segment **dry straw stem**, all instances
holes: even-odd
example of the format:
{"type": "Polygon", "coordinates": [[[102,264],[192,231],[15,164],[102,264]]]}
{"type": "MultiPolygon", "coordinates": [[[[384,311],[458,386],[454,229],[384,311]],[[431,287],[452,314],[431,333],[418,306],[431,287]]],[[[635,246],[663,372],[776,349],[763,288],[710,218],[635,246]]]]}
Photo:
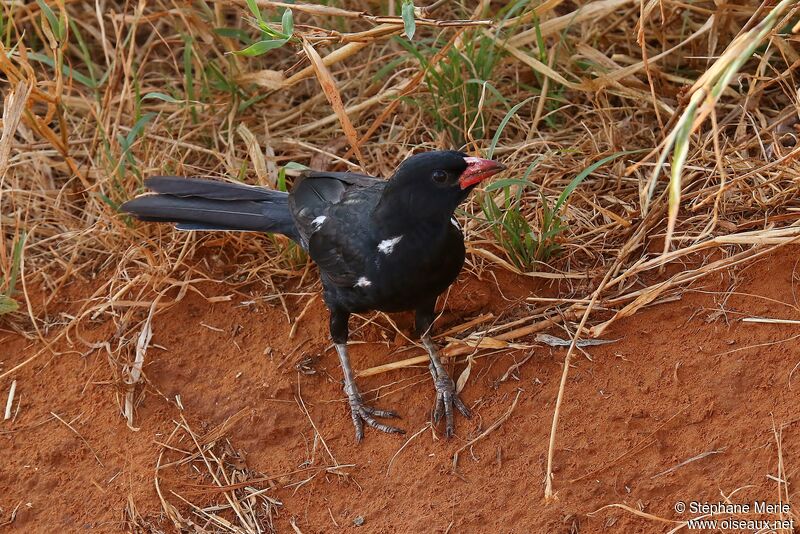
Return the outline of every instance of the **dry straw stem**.
{"type": "MultiPolygon", "coordinates": [[[[662,144],[662,150],[643,196],[642,207],[644,214],[648,211],[650,200],[653,195],[657,179],[666,161],[670,150],[674,148],[669,185],[669,200],[668,223],[663,253],[667,254],[674,233],[680,203],[682,182],[682,172],[687,160],[691,135],[695,132],[714,110],[715,106],[734,76],[754,52],[756,48],[769,34],[783,12],[790,6],[796,3],[796,0],[780,0],[758,24],[748,31],[739,35],[731,42],[726,50],[714,63],[695,83],[689,91],[690,95],[686,108],[669,134],[662,144]]],[[[716,130],[712,133],[715,137],[719,135],[716,130]]]]}
{"type": "Polygon", "coordinates": [[[796,325],[800,325],[800,321],[796,320],[784,319],[773,318],[757,317],[746,317],[742,319],[742,322],[752,323],[769,324],[777,324],[796,325]]]}
{"type": "MultiPolygon", "coordinates": [[[[782,436],[783,428],[777,428],[775,422],[773,414],[772,419],[772,429],[776,444],[777,460],[777,476],[771,478],[777,482],[778,498],[778,503],[785,503],[789,505],[790,509],[789,513],[792,520],[797,520],[797,514],[791,511],[791,500],[788,488],[788,476],[787,476],[782,444],[782,436]]],[[[782,508],[778,516],[781,520],[785,519],[782,508]]]]}
{"type": "Polygon", "coordinates": [[[127,386],[127,390],[125,398],[124,415],[126,417],[128,427],[132,430],[139,430],[133,426],[134,406],[134,398],[135,388],[141,377],[146,353],[152,337],[152,319],[157,307],[160,297],[153,300],[150,310],[137,339],[134,362],[130,369],[125,368],[123,372],[126,376],[123,379],[127,386]]]}
{"type": "MultiPolygon", "coordinates": [[[[402,28],[404,23],[402,18],[398,16],[375,16],[363,11],[356,11],[330,6],[311,4],[276,2],[268,0],[254,0],[257,6],[267,8],[282,8],[319,16],[339,17],[364,20],[372,23],[398,26],[402,28]]],[[[425,18],[442,2],[437,2],[432,10],[431,6],[419,8],[415,8],[415,21],[417,25],[439,27],[462,26],[492,26],[493,20],[440,20],[425,18]]],[[[246,1],[236,1],[242,6],[246,5],[246,1]]]]}
{"type": "MultiPolygon", "coordinates": [[[[21,118],[26,106],[28,98],[31,92],[31,84],[25,81],[19,81],[13,89],[7,93],[4,99],[4,104],[2,116],[3,129],[0,138],[0,181],[4,178],[9,165],[9,157],[12,142],[21,118]]],[[[2,202],[2,189],[0,189],[0,202],[2,202]]]]}
{"type": "MultiPolygon", "coordinates": [[[[264,7],[280,7],[320,16],[331,16],[365,20],[379,25],[370,30],[349,36],[342,36],[342,41],[352,41],[321,58],[321,64],[328,67],[345,60],[378,41],[402,33],[404,23],[401,17],[380,17],[372,16],[363,11],[359,12],[334,7],[304,4],[291,4],[261,0],[256,0],[257,5],[264,7]]],[[[433,12],[441,4],[437,2],[429,8],[415,8],[415,21],[417,25],[436,27],[480,27],[491,26],[494,22],[490,20],[436,20],[423,17],[433,12]]],[[[312,64],[289,77],[279,81],[279,86],[285,88],[290,87],[309,77],[317,72],[317,67],[312,64]]]]}
{"type": "Polygon", "coordinates": [[[307,41],[303,39],[303,49],[310,61],[320,84],[329,102],[333,108],[338,118],[344,132],[362,168],[366,168],[364,158],[360,148],[358,136],[345,110],[340,93],[337,88],[336,83],[331,74],[319,55],[311,44],[307,41]]]}
{"type": "Polygon", "coordinates": [[[71,432],[75,434],[92,454],[95,458],[95,459],[102,468],[104,465],[95,451],[84,437],[69,423],[53,412],[49,412],[52,416],[67,427],[71,432]]]}
{"type": "Polygon", "coordinates": [[[507,411],[480,434],[455,451],[452,460],[452,469],[455,473],[457,470],[457,466],[460,453],[474,445],[474,444],[487,436],[502,425],[511,415],[516,407],[522,391],[518,390],[516,395],[511,405],[507,411]]]}
{"type": "MultiPolygon", "coordinates": [[[[610,299],[609,303],[614,304],[632,299],[635,299],[616,312],[612,318],[590,329],[589,334],[594,337],[601,336],[610,325],[621,318],[632,315],[644,306],[654,301],[669,289],[680,287],[716,272],[724,272],[737,265],[771,254],[781,247],[800,242],[800,227],[790,227],[782,229],[749,232],[738,235],[723,236],[691,247],[691,251],[683,250],[674,252],[682,256],[702,250],[726,244],[749,244],[753,246],[738,253],[703,265],[695,269],[690,269],[677,273],[668,279],[641,290],[634,291],[615,299],[610,299]]],[[[629,273],[624,273],[621,277],[617,277],[608,284],[609,287],[621,282],[629,273]]],[[[654,266],[653,262],[649,262],[645,268],[654,266]]]]}
{"type": "Polygon", "coordinates": [[[10,387],[4,412],[4,421],[11,419],[12,415],[13,404],[17,385],[17,381],[13,380],[10,387]]]}
{"type": "Polygon", "coordinates": [[[606,274],[603,280],[593,294],[590,301],[582,315],[579,325],[573,337],[565,356],[560,383],[556,399],[548,447],[544,494],[546,501],[550,501],[554,499],[555,495],[553,489],[553,466],[556,438],[561,406],[562,406],[570,364],[571,357],[577,345],[581,333],[599,297],[614,272],[612,268],[606,274]]]}
{"type": "MultiPolygon", "coordinates": [[[[469,339],[451,340],[440,352],[440,356],[451,357],[472,354],[479,348],[510,348],[523,349],[528,347],[523,345],[507,343],[513,340],[525,338],[537,333],[551,328],[561,323],[564,319],[571,320],[578,317],[578,312],[585,307],[578,305],[574,305],[559,313],[528,325],[512,329],[506,332],[492,336],[488,336],[485,331],[477,331],[470,335],[469,339]]],[[[426,363],[430,360],[427,355],[420,355],[359,371],[355,374],[359,377],[365,377],[426,363]]],[[[523,322],[530,322],[527,317],[523,322]]]]}
{"type": "MultiPolygon", "coordinates": [[[[509,39],[509,45],[518,49],[535,43],[539,40],[539,34],[543,39],[562,31],[568,27],[574,27],[588,21],[600,21],[621,8],[634,2],[634,0],[601,0],[588,3],[567,14],[544,21],[536,27],[517,33],[509,39]]],[[[560,2],[546,2],[533,12],[540,18],[547,12],[552,11],[560,2]]],[[[505,25],[512,25],[517,21],[509,21],[505,25]]],[[[533,52],[539,52],[534,47],[533,52]]]]}
{"type": "Polygon", "coordinates": [[[687,523],[684,521],[676,521],[663,518],[642,511],[623,504],[615,503],[607,505],[587,514],[588,516],[592,517],[607,509],[618,508],[626,511],[640,517],[661,523],[676,524],[680,526],[679,528],[669,532],[674,532],[684,527],[687,523]]]}
{"type": "Polygon", "coordinates": [[[274,532],[272,521],[275,507],[282,504],[267,495],[271,488],[255,489],[259,483],[269,482],[275,477],[265,477],[246,469],[241,471],[224,460],[231,455],[232,446],[224,436],[235,428],[250,411],[244,409],[201,437],[195,434],[183,415],[162,447],[156,462],[155,486],[164,511],[178,530],[190,529],[204,531],[213,524],[213,532],[250,533],[274,532]],[[167,500],[161,486],[159,472],[170,467],[177,469],[186,464],[194,465],[200,459],[212,484],[194,492],[200,496],[222,495],[226,503],[199,506],[173,490],[169,493],[177,498],[201,519],[199,524],[181,514],[178,508],[167,500]],[[183,441],[188,437],[195,451],[186,451],[172,444],[179,438],[183,441]],[[165,454],[183,454],[180,460],[164,463],[165,454]],[[220,514],[229,510],[232,514],[233,522],[220,514]]]}
{"type": "Polygon", "coordinates": [[[653,475],[649,478],[654,479],[660,477],[673,472],[691,463],[705,458],[714,455],[720,454],[724,452],[724,449],[717,450],[713,450],[704,452],[687,459],[663,471],[653,475]]]}
{"type": "Polygon", "coordinates": [[[387,465],[385,476],[389,476],[392,465],[396,459],[407,446],[417,437],[432,426],[431,422],[427,422],[422,428],[407,439],[404,443],[392,457],[387,465]]]}

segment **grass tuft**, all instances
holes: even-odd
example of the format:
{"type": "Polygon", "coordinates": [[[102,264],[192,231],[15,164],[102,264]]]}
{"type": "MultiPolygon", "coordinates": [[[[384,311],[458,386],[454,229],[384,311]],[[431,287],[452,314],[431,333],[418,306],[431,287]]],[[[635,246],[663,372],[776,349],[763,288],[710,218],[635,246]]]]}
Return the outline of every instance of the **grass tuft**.
{"type": "Polygon", "coordinates": [[[13,298],[15,293],[17,280],[20,273],[22,258],[22,254],[27,234],[24,231],[16,238],[12,251],[9,274],[5,277],[0,277],[0,288],[4,288],[0,293],[0,316],[17,311],[19,308],[19,303],[13,298]]]}

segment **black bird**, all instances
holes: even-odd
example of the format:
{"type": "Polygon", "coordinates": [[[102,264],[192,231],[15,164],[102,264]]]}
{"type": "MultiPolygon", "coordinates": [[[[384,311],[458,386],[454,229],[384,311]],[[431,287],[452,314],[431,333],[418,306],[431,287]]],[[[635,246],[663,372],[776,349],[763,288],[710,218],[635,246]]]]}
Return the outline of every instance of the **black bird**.
{"type": "Polygon", "coordinates": [[[453,406],[467,418],[471,413],[455,392],[454,383],[441,363],[430,334],[436,300],[456,278],[463,265],[465,254],[463,234],[452,214],[477,183],[505,169],[504,165],[456,151],[436,151],[418,154],[405,160],[388,181],[356,173],[307,171],[302,174],[289,194],[269,189],[197,178],[151,177],[145,184],[158,194],[143,195],[122,205],[121,210],[146,221],[173,222],[181,230],[226,230],[271,232],[286,235],[304,248],[319,267],[325,302],[330,311],[330,332],[341,363],[357,441],[363,439],[363,423],[384,432],[403,433],[400,429],[375,420],[397,417],[395,412],[375,409],[363,403],[347,353],[349,314],[377,310],[388,312],[415,310],[415,329],[428,353],[436,394],[433,416],[436,423],[445,415],[447,438],[454,434],[453,406]]]}

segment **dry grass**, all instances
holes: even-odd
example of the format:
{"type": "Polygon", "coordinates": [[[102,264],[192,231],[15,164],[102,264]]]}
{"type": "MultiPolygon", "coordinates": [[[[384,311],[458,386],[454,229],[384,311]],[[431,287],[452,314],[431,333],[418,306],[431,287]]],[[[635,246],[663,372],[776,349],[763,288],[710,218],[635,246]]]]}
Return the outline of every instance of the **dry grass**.
{"type": "MultiPolygon", "coordinates": [[[[183,416],[162,447],[156,466],[155,487],[162,504],[163,511],[178,531],[249,533],[275,532],[273,521],[276,509],[283,504],[265,494],[273,488],[269,484],[266,489],[258,490],[253,486],[270,482],[274,478],[255,473],[245,467],[241,455],[224,436],[246,416],[247,412],[240,412],[203,436],[197,436],[183,416]],[[202,483],[196,485],[193,491],[194,500],[190,500],[174,489],[164,490],[160,481],[162,470],[170,469],[193,469],[202,483]],[[202,506],[193,503],[200,496],[211,497],[210,503],[202,506]],[[180,509],[188,508],[190,516],[181,514],[180,509]],[[168,462],[170,455],[178,458],[168,462]]],[[[135,512],[135,506],[128,506],[128,525],[143,531],[152,531],[153,527],[135,512]]]]}
{"type": "MultiPolygon", "coordinates": [[[[385,176],[412,151],[463,146],[470,151],[492,150],[510,169],[505,187],[474,196],[460,216],[467,230],[470,270],[502,269],[558,283],[563,298],[540,303],[524,320],[496,318],[492,325],[470,324],[444,349],[450,356],[471,354],[475,347],[502,348],[562,322],[577,336],[599,336],[616,320],[682,290],[699,279],[800,239],[800,169],[798,161],[797,5],[775,4],[612,0],[530,3],[442,2],[418,10],[413,46],[404,39],[402,19],[375,2],[347,2],[345,7],[294,5],[294,38],[257,58],[233,54],[257,35],[244,2],[56,2],[0,2],[0,85],[4,102],[0,157],[0,307],[4,327],[49,342],[65,337],[85,350],[103,350],[119,382],[119,404],[131,424],[153,316],[176,304],[201,282],[219,283],[225,293],[211,301],[239,299],[241,287],[256,282],[267,300],[284,306],[283,292],[312,282],[305,256],[282,237],[179,233],[163,226],[133,223],[115,211],[119,204],[142,190],[142,178],[155,173],[210,176],[269,186],[282,184],[296,162],[315,168],[351,168],[385,176]],[[78,279],[94,291],[75,317],[56,313],[64,285],[78,279]],[[102,344],[85,342],[81,332],[92,324],[113,321],[115,334],[102,344]],[[573,179],[602,158],[626,152],[589,173],[559,208],[550,210],[573,179]],[[495,232],[513,218],[529,236],[495,232]],[[486,220],[486,201],[498,202],[503,215],[486,220]],[[214,274],[213,261],[237,266],[229,275],[214,274]],[[672,170],[672,187],[658,175],[672,170]],[[672,168],[666,149],[677,146],[672,168]]],[[[278,28],[285,3],[257,0],[270,27],[278,28]]],[[[4,380],[45,350],[2,373],[4,380]]],[[[413,357],[390,368],[418,363],[413,357]]]]}

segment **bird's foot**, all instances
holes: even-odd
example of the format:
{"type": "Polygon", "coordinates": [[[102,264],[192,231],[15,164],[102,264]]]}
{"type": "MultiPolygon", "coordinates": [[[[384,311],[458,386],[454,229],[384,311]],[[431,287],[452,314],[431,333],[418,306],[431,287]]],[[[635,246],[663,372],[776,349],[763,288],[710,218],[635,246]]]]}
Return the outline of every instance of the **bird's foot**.
{"type": "Polygon", "coordinates": [[[355,427],[356,441],[361,443],[364,433],[364,423],[371,427],[386,433],[391,433],[404,434],[405,430],[379,422],[374,418],[399,418],[398,414],[392,411],[384,410],[380,410],[367,405],[363,401],[359,393],[355,392],[349,392],[348,397],[353,423],[355,427]]]}
{"type": "Polygon", "coordinates": [[[399,418],[398,414],[392,411],[376,409],[367,405],[363,401],[356,383],[353,371],[350,365],[346,343],[336,343],[335,345],[340,361],[344,376],[344,391],[347,396],[356,433],[356,442],[362,442],[364,431],[364,423],[382,432],[404,434],[405,432],[401,429],[376,421],[375,418],[399,418]]]}
{"type": "Polygon", "coordinates": [[[459,397],[453,380],[443,369],[438,372],[432,367],[432,374],[436,373],[434,377],[434,385],[437,393],[433,415],[434,424],[438,424],[444,413],[445,421],[445,435],[448,439],[452,437],[454,433],[454,417],[453,406],[466,418],[471,418],[471,413],[468,407],[463,403],[459,397]]]}

